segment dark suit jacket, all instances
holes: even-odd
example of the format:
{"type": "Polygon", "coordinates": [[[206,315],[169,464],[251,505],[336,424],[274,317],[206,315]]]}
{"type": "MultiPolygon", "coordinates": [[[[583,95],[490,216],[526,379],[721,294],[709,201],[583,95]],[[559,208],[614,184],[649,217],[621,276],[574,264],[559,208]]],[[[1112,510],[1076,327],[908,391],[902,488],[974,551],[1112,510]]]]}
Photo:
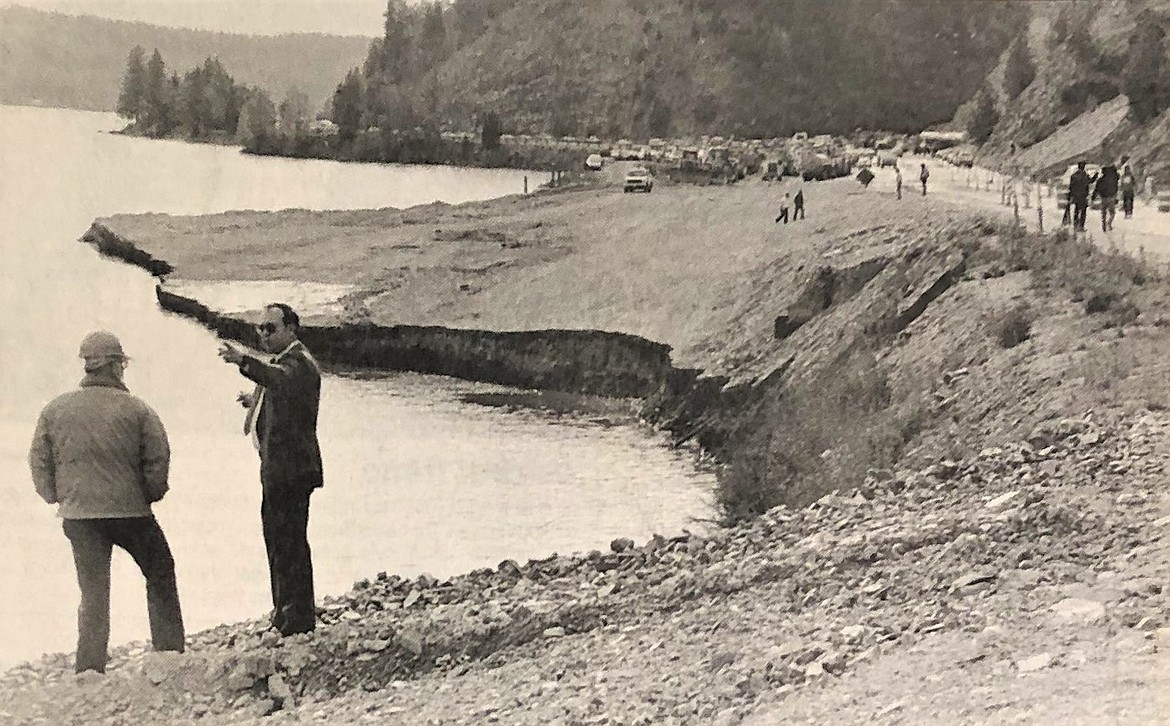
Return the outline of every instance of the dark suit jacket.
{"type": "Polygon", "coordinates": [[[323,469],[316,431],[320,393],[321,377],[319,366],[304,345],[298,341],[272,364],[247,355],[239,367],[245,376],[264,387],[264,396],[257,415],[256,426],[261,464],[261,481],[266,490],[294,486],[317,488],[323,486],[323,469]]]}

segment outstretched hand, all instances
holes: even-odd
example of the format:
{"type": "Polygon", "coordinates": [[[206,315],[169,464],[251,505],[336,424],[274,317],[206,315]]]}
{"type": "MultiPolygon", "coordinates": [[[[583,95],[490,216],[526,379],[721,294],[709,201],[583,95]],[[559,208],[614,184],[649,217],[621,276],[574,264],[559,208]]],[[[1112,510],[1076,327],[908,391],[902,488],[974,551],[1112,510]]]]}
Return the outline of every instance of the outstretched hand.
{"type": "Polygon", "coordinates": [[[219,355],[225,362],[238,365],[243,362],[245,356],[243,350],[229,342],[225,342],[221,346],[218,352],[219,355]]]}

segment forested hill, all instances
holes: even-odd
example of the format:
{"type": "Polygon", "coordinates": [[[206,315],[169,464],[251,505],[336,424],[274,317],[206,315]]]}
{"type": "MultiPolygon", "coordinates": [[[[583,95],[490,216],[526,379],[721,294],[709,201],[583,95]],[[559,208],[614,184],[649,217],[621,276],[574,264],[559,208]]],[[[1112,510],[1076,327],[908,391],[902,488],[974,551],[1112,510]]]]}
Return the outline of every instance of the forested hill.
{"type": "Polygon", "coordinates": [[[490,9],[478,34],[458,33],[457,44],[437,59],[433,49],[413,84],[420,100],[447,120],[466,120],[482,109],[495,110],[510,128],[561,133],[646,136],[699,132],[763,135],[798,130],[840,132],[862,127],[914,130],[947,119],[978,88],[1027,15],[1026,3],[934,0],[456,0],[442,15],[459,21],[463,6],[490,9]]]}
{"type": "Polygon", "coordinates": [[[239,82],[262,86],[278,99],[294,86],[306,94],[316,109],[326,102],[347,70],[362,63],[370,42],[369,38],[303,34],[276,36],[249,36],[162,27],[145,24],[43,12],[16,6],[0,7],[0,103],[33,103],[93,110],[114,110],[129,51],[137,44],[145,48],[148,55],[157,47],[171,67],[183,69],[195,66],[209,56],[217,56],[239,82]]]}

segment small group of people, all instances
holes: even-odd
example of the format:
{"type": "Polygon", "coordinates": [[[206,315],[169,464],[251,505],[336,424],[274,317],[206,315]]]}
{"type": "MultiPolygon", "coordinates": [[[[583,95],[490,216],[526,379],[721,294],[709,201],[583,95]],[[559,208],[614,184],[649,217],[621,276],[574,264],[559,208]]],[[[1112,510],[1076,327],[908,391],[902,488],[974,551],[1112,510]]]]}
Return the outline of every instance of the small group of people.
{"type": "MultiPolygon", "coordinates": [[[[54,398],[40,413],[28,456],[35,490],[48,503],[56,505],[72,550],[81,597],[78,613],[78,644],[74,670],[104,672],[108,659],[111,557],[115,544],[132,556],[145,578],[152,645],[155,650],[183,652],[185,636],[172,552],[151,507],[168,493],[171,452],[165,428],[156,411],[126,388],[123,375],[130,361],[116,335],[97,330],[84,338],[78,352],[85,365],[80,387],[54,398]]],[[[261,521],[269,568],[273,611],[270,625],[283,636],[314,630],[316,614],[311,557],[307,533],[310,494],[323,484],[322,462],[316,431],[321,381],[320,368],[299,338],[300,319],[289,305],[274,303],[266,307],[257,331],[261,345],[270,355],[226,342],[218,353],[255,384],[254,391],[241,393],[237,399],[247,410],[244,428],[259,453],[262,492],[261,521]]]]}
{"type": "Polygon", "coordinates": [[[790,206],[791,208],[791,217],[792,221],[805,218],[805,212],[803,186],[797,188],[795,196],[791,196],[787,191],[782,196],[780,202],[780,210],[778,216],[774,219],[775,223],[788,223],[790,219],[790,206]]]}
{"type": "Polygon", "coordinates": [[[1066,225],[1071,221],[1074,231],[1085,231],[1087,212],[1092,199],[1100,199],[1102,232],[1113,231],[1118,197],[1120,193],[1123,213],[1126,219],[1132,218],[1137,184],[1135,176],[1128,162],[1128,157],[1122,157],[1120,173],[1117,165],[1112,163],[1104,165],[1098,173],[1091,175],[1087,172],[1087,162],[1083,160],[1077,162],[1077,169],[1069,176],[1066,204],[1062,223],[1066,225]]]}

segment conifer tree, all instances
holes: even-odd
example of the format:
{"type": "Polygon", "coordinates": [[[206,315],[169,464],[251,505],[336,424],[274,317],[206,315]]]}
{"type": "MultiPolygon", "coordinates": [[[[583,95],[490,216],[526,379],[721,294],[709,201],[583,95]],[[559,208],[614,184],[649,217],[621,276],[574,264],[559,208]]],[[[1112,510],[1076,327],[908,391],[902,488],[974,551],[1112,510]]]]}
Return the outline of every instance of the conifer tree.
{"type": "Polygon", "coordinates": [[[145,52],[142,46],[136,45],[129,53],[127,64],[117,102],[116,111],[119,115],[137,123],[141,120],[144,109],[144,96],[146,84],[146,70],[144,62],[145,52]]]}
{"type": "Polygon", "coordinates": [[[175,100],[174,83],[168,79],[166,67],[159,50],[155,48],[146,67],[143,100],[144,126],[151,135],[160,136],[168,134],[175,127],[174,104],[175,100]]]}
{"type": "Polygon", "coordinates": [[[974,108],[967,122],[967,130],[972,140],[978,143],[983,143],[991,136],[999,119],[999,115],[992,92],[985,87],[976,95],[974,108]]]}
{"type": "Polygon", "coordinates": [[[363,87],[361,73],[355,68],[348,73],[345,79],[335,90],[332,101],[332,119],[338,127],[338,135],[341,141],[345,143],[352,141],[360,127],[363,111],[363,87]]]}
{"type": "Polygon", "coordinates": [[[1122,72],[1122,90],[1129,98],[1131,112],[1136,121],[1144,122],[1153,118],[1166,108],[1170,89],[1167,85],[1165,55],[1165,34],[1157,25],[1146,18],[1147,22],[1139,23],[1129,44],[1128,60],[1122,72]]]}
{"type": "Polygon", "coordinates": [[[1036,70],[1029,53],[1026,40],[1020,39],[1013,44],[1005,61],[1004,76],[1004,91],[1009,99],[1015,99],[1028,87],[1035,78],[1036,70]]]}

